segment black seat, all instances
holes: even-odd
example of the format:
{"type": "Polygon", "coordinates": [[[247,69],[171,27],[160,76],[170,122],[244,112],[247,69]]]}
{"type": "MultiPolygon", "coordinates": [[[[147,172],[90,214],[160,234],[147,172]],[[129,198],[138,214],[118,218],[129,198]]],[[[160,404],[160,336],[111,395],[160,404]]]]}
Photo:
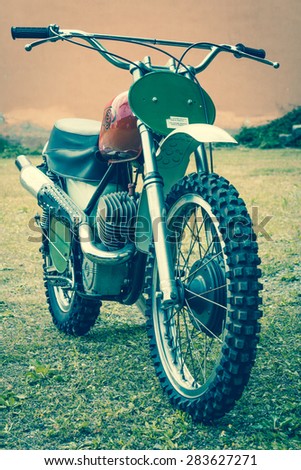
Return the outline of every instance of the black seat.
{"type": "Polygon", "coordinates": [[[101,156],[98,147],[98,141],[101,123],[95,120],[72,118],[62,119],[56,122],[51,132],[49,140],[45,153],[47,159],[48,167],[55,173],[61,176],[68,177],[82,181],[100,181],[107,169],[107,164],[100,159],[101,156]]]}

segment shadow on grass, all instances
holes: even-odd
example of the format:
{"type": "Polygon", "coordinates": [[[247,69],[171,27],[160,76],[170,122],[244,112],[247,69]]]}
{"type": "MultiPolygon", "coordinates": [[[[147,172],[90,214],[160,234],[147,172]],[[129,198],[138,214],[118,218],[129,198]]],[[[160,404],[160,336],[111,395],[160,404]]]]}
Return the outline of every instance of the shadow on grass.
{"type": "Polygon", "coordinates": [[[140,339],[142,335],[147,338],[146,325],[135,325],[127,324],[123,326],[115,326],[112,323],[111,326],[103,326],[100,324],[94,328],[86,335],[81,338],[83,342],[87,343],[110,344],[114,341],[114,344],[126,344],[128,340],[134,341],[136,339],[140,339]]]}

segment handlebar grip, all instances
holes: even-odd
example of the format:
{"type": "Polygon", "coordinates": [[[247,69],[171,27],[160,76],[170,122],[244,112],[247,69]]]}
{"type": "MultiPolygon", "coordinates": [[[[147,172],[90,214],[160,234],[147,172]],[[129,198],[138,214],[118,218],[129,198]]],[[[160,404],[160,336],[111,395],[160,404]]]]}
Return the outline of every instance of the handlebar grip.
{"type": "MultiPolygon", "coordinates": [[[[266,55],[266,54],[265,50],[261,49],[257,49],[248,47],[240,43],[236,45],[236,48],[240,51],[253,56],[260,58],[265,59],[266,55]]],[[[237,56],[239,57],[239,53],[237,56]]]]}
{"type": "MultiPolygon", "coordinates": [[[[14,40],[19,38],[34,39],[46,39],[53,36],[50,25],[47,27],[11,27],[11,33],[12,37],[14,40]]],[[[53,29],[58,30],[58,26],[52,26],[53,29]]]]}

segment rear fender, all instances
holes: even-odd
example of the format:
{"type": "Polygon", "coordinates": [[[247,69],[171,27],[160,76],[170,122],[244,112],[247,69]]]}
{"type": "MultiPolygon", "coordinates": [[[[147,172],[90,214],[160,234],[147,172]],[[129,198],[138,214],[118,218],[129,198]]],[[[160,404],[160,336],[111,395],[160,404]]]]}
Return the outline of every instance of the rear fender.
{"type": "MultiPolygon", "coordinates": [[[[200,144],[205,143],[228,143],[237,144],[237,142],[232,136],[222,129],[216,126],[208,124],[191,124],[179,127],[169,134],[161,143],[156,155],[157,158],[158,170],[164,181],[164,195],[166,196],[174,184],[185,175],[189,162],[191,153],[195,151],[200,144]]],[[[147,200],[146,191],[144,187],[141,197],[138,209],[138,219],[136,231],[136,238],[135,242],[138,249],[143,252],[147,253],[152,239],[152,229],[147,200]]]]}

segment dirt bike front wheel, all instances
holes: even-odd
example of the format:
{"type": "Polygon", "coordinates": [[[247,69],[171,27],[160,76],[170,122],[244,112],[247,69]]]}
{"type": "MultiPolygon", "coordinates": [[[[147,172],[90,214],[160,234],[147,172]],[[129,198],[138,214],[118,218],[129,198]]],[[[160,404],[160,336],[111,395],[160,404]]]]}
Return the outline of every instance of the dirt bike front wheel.
{"type": "Polygon", "coordinates": [[[195,420],[207,422],[221,417],[233,407],[248,381],[255,358],[261,312],[257,307],[260,303],[259,292],[261,286],[258,281],[260,275],[257,243],[252,224],[244,203],[233,186],[223,178],[215,174],[191,174],[174,186],[167,198],[167,222],[174,263],[174,270],[180,296],[178,305],[169,309],[162,309],[160,300],[157,264],[153,248],[149,258],[146,275],[147,313],[151,351],[156,371],[162,384],[174,406],[190,413],[195,420]]]}

